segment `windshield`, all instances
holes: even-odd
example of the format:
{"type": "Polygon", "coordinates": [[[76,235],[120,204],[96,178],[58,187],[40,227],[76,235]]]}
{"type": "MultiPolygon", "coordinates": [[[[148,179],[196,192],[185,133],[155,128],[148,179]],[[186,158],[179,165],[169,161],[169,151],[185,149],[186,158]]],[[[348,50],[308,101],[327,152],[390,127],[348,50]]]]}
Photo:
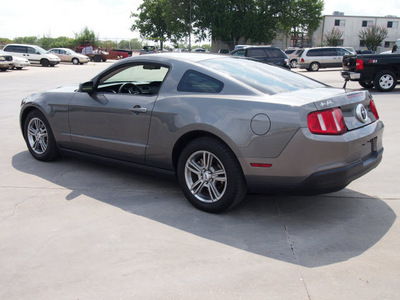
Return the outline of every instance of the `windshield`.
{"type": "Polygon", "coordinates": [[[291,71],[264,63],[247,59],[240,59],[223,58],[219,59],[213,59],[201,61],[199,63],[220,72],[224,73],[266,94],[274,94],[299,90],[304,89],[327,87],[324,84],[313,80],[309,78],[291,71]]]}
{"type": "Polygon", "coordinates": [[[35,50],[41,54],[45,54],[48,52],[42,48],[38,46],[35,46],[35,50]]]}

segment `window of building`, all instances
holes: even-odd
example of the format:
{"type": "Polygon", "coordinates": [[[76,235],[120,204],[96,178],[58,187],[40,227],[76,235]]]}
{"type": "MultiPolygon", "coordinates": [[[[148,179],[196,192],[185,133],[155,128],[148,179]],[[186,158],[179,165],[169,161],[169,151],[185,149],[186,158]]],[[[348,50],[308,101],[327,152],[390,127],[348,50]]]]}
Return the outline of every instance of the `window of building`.
{"type": "Polygon", "coordinates": [[[366,43],[365,40],[360,40],[360,47],[366,47],[366,43]]]}
{"type": "Polygon", "coordinates": [[[388,21],[387,24],[387,28],[393,28],[397,29],[398,27],[398,23],[400,22],[396,21],[388,21]]]}
{"type": "Polygon", "coordinates": [[[333,26],[345,26],[345,20],[343,19],[335,19],[335,25],[333,26]]]}
{"type": "Polygon", "coordinates": [[[385,41],[384,46],[386,48],[390,48],[391,47],[391,43],[394,44],[393,42],[385,41]]]}
{"type": "Polygon", "coordinates": [[[363,20],[362,23],[362,27],[369,27],[373,25],[373,21],[369,20],[363,20]]]}

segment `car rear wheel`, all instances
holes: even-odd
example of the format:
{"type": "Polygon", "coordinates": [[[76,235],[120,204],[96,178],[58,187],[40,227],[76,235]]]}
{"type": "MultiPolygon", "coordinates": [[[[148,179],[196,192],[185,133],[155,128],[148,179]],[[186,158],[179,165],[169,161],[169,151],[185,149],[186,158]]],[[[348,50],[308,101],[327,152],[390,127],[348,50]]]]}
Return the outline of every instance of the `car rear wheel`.
{"type": "Polygon", "coordinates": [[[38,160],[45,161],[50,161],[55,159],[58,155],[58,151],[56,143],[52,132],[49,123],[41,112],[34,110],[29,113],[24,123],[24,137],[28,147],[28,149],[32,156],[38,160]]]}
{"type": "Polygon", "coordinates": [[[294,59],[290,61],[290,64],[291,68],[296,68],[297,66],[297,61],[298,60],[294,59]]]}
{"type": "Polygon", "coordinates": [[[204,211],[214,213],[219,213],[233,207],[242,201],[247,191],[246,182],[239,163],[236,157],[230,149],[224,144],[216,139],[208,138],[200,138],[193,141],[186,146],[179,157],[177,172],[179,181],[184,194],[190,203],[197,208],[204,211]]]}
{"type": "Polygon", "coordinates": [[[318,71],[320,68],[320,64],[318,62],[315,62],[311,63],[308,69],[308,71],[318,71]]]}
{"type": "Polygon", "coordinates": [[[388,92],[394,89],[397,83],[397,78],[395,74],[393,72],[389,71],[382,71],[375,77],[374,84],[375,88],[382,92],[388,92]]]}
{"type": "Polygon", "coordinates": [[[75,65],[79,64],[79,59],[77,58],[73,58],[72,61],[73,64],[75,65]]]}

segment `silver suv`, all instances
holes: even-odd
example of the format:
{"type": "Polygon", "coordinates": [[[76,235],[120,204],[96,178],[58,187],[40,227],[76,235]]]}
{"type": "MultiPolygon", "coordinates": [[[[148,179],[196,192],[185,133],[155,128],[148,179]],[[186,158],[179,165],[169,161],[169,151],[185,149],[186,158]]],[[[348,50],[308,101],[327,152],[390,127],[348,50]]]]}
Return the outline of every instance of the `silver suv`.
{"type": "Polygon", "coordinates": [[[60,63],[60,58],[59,58],[53,54],[48,53],[47,54],[45,50],[38,46],[33,45],[17,44],[7,44],[3,49],[3,51],[10,55],[24,58],[28,59],[30,63],[40,64],[45,67],[49,66],[53,66],[60,63]]]}
{"type": "Polygon", "coordinates": [[[343,47],[318,47],[314,48],[305,48],[299,55],[298,67],[301,69],[306,69],[309,71],[317,71],[321,68],[342,67],[343,56],[352,54],[348,50],[343,47]]]}

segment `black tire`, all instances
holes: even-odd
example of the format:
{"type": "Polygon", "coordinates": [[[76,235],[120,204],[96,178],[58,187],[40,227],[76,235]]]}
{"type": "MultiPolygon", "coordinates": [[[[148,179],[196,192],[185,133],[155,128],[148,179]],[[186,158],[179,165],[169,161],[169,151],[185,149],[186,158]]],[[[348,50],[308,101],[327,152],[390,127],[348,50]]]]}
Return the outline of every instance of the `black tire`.
{"type": "Polygon", "coordinates": [[[17,70],[22,70],[23,67],[16,67],[17,70]]]}
{"type": "Polygon", "coordinates": [[[234,153],[224,144],[216,139],[204,137],[195,140],[189,143],[184,149],[179,157],[177,171],[178,179],[183,192],[190,203],[197,208],[204,211],[212,213],[220,213],[235,206],[243,200],[247,191],[247,185],[240,165],[234,153]]]}
{"type": "Polygon", "coordinates": [[[43,67],[48,67],[50,64],[49,60],[45,59],[42,59],[40,62],[43,67]]]}
{"type": "Polygon", "coordinates": [[[365,82],[367,81],[358,81],[361,87],[368,89],[372,89],[374,87],[374,83],[371,81],[365,82]]]}
{"type": "Polygon", "coordinates": [[[79,63],[79,59],[78,58],[74,58],[73,57],[72,62],[74,65],[78,65],[79,63]]]}
{"type": "Polygon", "coordinates": [[[312,62],[307,70],[310,71],[316,72],[317,71],[320,69],[320,64],[317,62],[312,62]]]}
{"type": "Polygon", "coordinates": [[[29,113],[25,120],[23,130],[25,140],[29,151],[34,158],[41,161],[51,161],[57,158],[59,154],[58,150],[52,131],[48,122],[42,113],[37,110],[34,110],[29,113]]]}
{"type": "Polygon", "coordinates": [[[382,92],[387,92],[392,91],[395,87],[397,83],[397,76],[391,71],[382,71],[376,75],[374,82],[374,85],[376,89],[382,92]]]}

